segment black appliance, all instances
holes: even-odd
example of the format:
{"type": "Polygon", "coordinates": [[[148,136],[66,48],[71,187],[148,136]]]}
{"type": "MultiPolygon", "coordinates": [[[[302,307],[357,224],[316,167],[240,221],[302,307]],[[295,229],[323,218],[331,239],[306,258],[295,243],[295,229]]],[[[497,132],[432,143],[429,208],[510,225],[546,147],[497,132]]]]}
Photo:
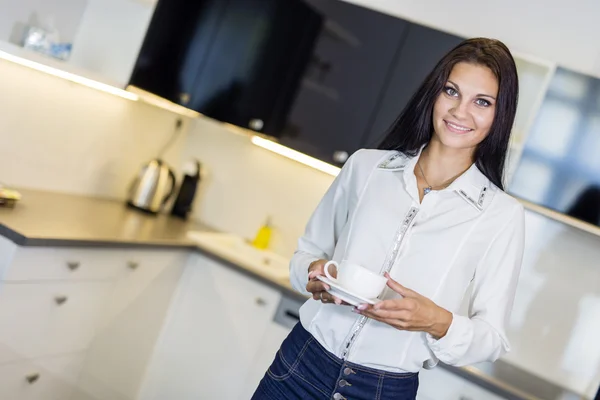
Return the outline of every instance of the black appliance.
{"type": "Polygon", "coordinates": [[[197,160],[194,162],[195,172],[186,171],[185,173],[176,198],[171,211],[171,215],[186,219],[191,211],[200,178],[201,170],[201,165],[197,160]]]}

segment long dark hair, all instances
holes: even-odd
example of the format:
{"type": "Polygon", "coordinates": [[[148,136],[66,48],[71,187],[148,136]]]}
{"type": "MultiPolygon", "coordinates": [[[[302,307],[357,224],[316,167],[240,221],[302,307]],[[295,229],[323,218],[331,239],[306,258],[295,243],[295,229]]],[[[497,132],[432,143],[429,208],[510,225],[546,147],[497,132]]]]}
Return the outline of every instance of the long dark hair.
{"type": "Polygon", "coordinates": [[[454,65],[460,62],[464,62],[486,66],[493,72],[498,81],[499,89],[494,119],[488,135],[478,146],[475,152],[475,164],[490,181],[503,190],[503,173],[510,136],[516,112],[518,95],[518,80],[515,62],[508,48],[501,41],[485,38],[473,38],[462,42],[444,56],[430,73],[388,131],[386,136],[378,147],[382,149],[397,150],[409,156],[415,156],[423,145],[430,142],[433,132],[433,123],[432,119],[434,103],[445,85],[454,65]]]}

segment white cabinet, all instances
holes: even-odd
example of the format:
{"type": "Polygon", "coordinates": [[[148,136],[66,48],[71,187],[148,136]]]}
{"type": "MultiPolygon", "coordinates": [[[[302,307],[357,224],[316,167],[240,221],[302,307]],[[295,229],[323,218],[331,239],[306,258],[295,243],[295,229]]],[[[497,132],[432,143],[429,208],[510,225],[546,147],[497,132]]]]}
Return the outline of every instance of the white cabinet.
{"type": "Polygon", "coordinates": [[[125,255],[123,251],[115,250],[84,249],[74,248],[33,247],[16,247],[8,265],[0,276],[1,281],[16,282],[48,280],[114,280],[126,266],[125,261],[125,255]]]}
{"type": "Polygon", "coordinates": [[[13,400],[62,400],[69,399],[73,392],[85,353],[75,353],[71,354],[50,357],[33,360],[23,360],[13,363],[0,365],[0,399],[13,400]]]}
{"type": "Polygon", "coordinates": [[[33,247],[19,247],[0,237],[0,360],[0,399],[22,400],[33,399],[78,400],[82,399],[105,400],[136,399],[150,358],[162,328],[167,311],[188,259],[188,251],[174,251],[33,247]]]}
{"type": "Polygon", "coordinates": [[[156,5],[156,0],[18,0],[0,0],[0,50],[13,56],[117,87],[124,88],[128,82],[156,5]],[[70,43],[73,48],[67,60],[60,60],[22,47],[24,35],[28,25],[34,25],[39,28],[57,30],[60,43],[70,43]]]}
{"type": "Polygon", "coordinates": [[[128,253],[128,267],[116,282],[113,291],[100,319],[95,337],[89,348],[79,382],[80,392],[75,399],[120,400],[137,399],[140,387],[173,298],[176,289],[179,284],[189,256],[187,252],[179,251],[137,251],[128,253]]]}
{"type": "Polygon", "coordinates": [[[288,335],[293,327],[299,320],[299,309],[303,302],[284,296],[281,300],[277,309],[274,317],[268,326],[259,347],[251,364],[251,367],[247,374],[239,400],[246,400],[250,399],[264,375],[267,369],[273,361],[276,353],[279,349],[283,341],[288,335]]]}
{"type": "Polygon", "coordinates": [[[503,400],[504,398],[488,391],[440,367],[429,370],[422,370],[419,375],[419,387],[417,400],[503,400]]]}
{"type": "Polygon", "coordinates": [[[4,283],[0,289],[0,359],[0,364],[26,358],[28,359],[85,350],[91,342],[101,312],[109,296],[112,284],[104,282],[53,282],[51,283],[28,283],[16,284],[4,283]]]}
{"type": "Polygon", "coordinates": [[[196,255],[184,274],[177,294],[153,358],[149,367],[141,399],[146,400],[176,399],[181,400],[204,399],[237,400],[247,376],[253,367],[252,363],[269,327],[280,298],[279,292],[243,274],[203,256],[196,255]]]}

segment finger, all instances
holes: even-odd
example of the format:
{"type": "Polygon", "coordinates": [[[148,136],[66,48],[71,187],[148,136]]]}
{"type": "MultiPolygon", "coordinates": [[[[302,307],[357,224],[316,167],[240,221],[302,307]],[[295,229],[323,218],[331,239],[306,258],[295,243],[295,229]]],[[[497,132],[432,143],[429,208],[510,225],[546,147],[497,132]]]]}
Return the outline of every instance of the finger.
{"type": "Polygon", "coordinates": [[[386,272],[384,277],[388,278],[387,286],[391,288],[392,290],[401,295],[404,297],[409,297],[414,296],[419,294],[417,293],[412,290],[405,287],[393,279],[392,279],[390,275],[386,272]]]}
{"type": "Polygon", "coordinates": [[[409,304],[414,300],[410,300],[403,298],[399,299],[390,299],[377,302],[373,307],[373,309],[378,310],[382,309],[391,310],[410,310],[409,304]]]}
{"type": "Polygon", "coordinates": [[[379,318],[388,319],[393,319],[405,322],[411,320],[411,314],[405,310],[380,310],[373,309],[369,310],[363,311],[363,314],[367,313],[371,316],[375,316],[379,318]]]}
{"type": "Polygon", "coordinates": [[[322,274],[317,271],[314,270],[309,272],[308,277],[309,280],[314,279],[318,276],[322,274]]]}
{"type": "Polygon", "coordinates": [[[306,290],[309,292],[313,293],[326,291],[330,289],[329,285],[326,284],[320,281],[309,281],[306,286],[306,290]]]}
{"type": "Polygon", "coordinates": [[[336,297],[326,292],[323,292],[322,297],[322,299],[326,300],[327,303],[333,303],[339,305],[351,305],[336,297]]]}
{"type": "Polygon", "coordinates": [[[397,319],[389,318],[383,318],[377,315],[372,315],[370,312],[367,316],[365,313],[361,313],[361,315],[364,315],[371,319],[387,324],[397,329],[402,330],[412,331],[417,329],[412,328],[409,323],[397,319]]]}

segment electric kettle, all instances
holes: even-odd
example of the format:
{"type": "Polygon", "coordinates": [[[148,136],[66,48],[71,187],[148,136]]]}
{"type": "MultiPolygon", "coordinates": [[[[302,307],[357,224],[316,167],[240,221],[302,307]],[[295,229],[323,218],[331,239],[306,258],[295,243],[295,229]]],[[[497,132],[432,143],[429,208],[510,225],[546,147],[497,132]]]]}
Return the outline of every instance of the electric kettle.
{"type": "Polygon", "coordinates": [[[127,204],[131,207],[150,213],[158,213],[165,204],[175,192],[176,179],[173,171],[160,159],[153,159],[141,169],[138,175],[132,183],[129,192],[127,204]]]}

